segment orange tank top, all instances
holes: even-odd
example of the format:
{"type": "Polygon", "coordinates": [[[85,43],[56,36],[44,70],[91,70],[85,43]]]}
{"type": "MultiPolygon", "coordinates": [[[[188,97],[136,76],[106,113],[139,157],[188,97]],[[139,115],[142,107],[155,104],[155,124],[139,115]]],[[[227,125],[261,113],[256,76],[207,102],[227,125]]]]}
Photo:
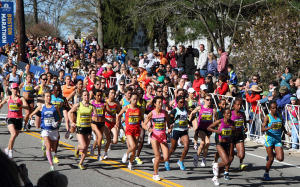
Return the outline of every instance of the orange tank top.
{"type": "Polygon", "coordinates": [[[69,86],[71,87],[69,88],[68,89],[66,85],[64,85],[62,90],[63,94],[63,96],[67,98],[71,93],[75,90],[73,86],[69,86]]]}

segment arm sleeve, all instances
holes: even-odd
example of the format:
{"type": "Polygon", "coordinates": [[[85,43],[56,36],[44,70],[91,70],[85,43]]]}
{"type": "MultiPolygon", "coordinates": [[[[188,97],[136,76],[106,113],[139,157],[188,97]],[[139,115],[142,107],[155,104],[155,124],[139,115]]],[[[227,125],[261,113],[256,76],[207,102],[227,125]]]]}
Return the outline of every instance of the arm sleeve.
{"type": "Polygon", "coordinates": [[[175,116],[177,112],[176,109],[173,109],[171,112],[172,117],[171,115],[170,118],[170,122],[169,120],[170,124],[173,124],[175,121],[175,116]]]}

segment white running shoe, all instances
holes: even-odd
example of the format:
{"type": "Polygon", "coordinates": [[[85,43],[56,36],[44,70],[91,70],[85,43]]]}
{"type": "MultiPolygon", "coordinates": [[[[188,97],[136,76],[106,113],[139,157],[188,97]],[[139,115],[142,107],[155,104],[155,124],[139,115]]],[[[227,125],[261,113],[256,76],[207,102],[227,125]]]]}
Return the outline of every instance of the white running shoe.
{"type": "Polygon", "coordinates": [[[128,164],[128,168],[129,170],[133,170],[133,166],[132,163],[129,162],[128,164]]]}
{"type": "Polygon", "coordinates": [[[8,158],[13,159],[13,150],[8,150],[8,158]]]}
{"type": "Polygon", "coordinates": [[[161,180],[158,174],[154,174],[153,176],[153,180],[158,181],[160,181],[161,180]]]}
{"type": "Polygon", "coordinates": [[[216,176],[220,175],[219,174],[219,170],[218,163],[214,163],[213,168],[213,174],[216,176]]]}
{"type": "Polygon", "coordinates": [[[194,144],[193,148],[194,150],[198,150],[198,145],[196,144],[194,144]]]}
{"type": "Polygon", "coordinates": [[[92,143],[90,146],[90,156],[94,156],[94,149],[92,143]]]}
{"type": "Polygon", "coordinates": [[[50,171],[55,171],[55,169],[53,165],[51,166],[50,167],[50,171]]]}
{"type": "Polygon", "coordinates": [[[215,186],[219,186],[221,184],[218,182],[218,178],[219,177],[215,176],[212,178],[212,182],[213,181],[215,186]]]}
{"type": "Polygon", "coordinates": [[[5,153],[8,157],[8,148],[5,148],[5,153]]]}
{"type": "Polygon", "coordinates": [[[103,156],[103,158],[105,161],[108,157],[108,155],[106,151],[103,156]]]}
{"type": "Polygon", "coordinates": [[[202,159],[201,166],[202,167],[206,167],[206,159],[202,159]]]}
{"type": "Polygon", "coordinates": [[[122,163],[124,163],[125,164],[127,160],[128,156],[127,153],[125,153],[122,158],[122,163]]]}
{"type": "Polygon", "coordinates": [[[194,154],[193,159],[194,157],[193,165],[194,163],[194,167],[197,167],[198,166],[198,162],[199,156],[198,158],[197,154],[194,154]]]}

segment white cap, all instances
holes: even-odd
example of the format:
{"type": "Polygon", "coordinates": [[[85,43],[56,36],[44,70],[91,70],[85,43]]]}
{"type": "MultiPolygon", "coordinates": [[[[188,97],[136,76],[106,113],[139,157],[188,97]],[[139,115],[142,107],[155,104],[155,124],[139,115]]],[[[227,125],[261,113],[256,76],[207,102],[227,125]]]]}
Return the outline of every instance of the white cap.
{"type": "Polygon", "coordinates": [[[206,85],[204,84],[203,83],[200,87],[201,90],[207,90],[208,89],[206,85]]]}
{"type": "Polygon", "coordinates": [[[194,93],[195,92],[194,88],[189,88],[188,91],[188,93],[194,93]]]}
{"type": "Polygon", "coordinates": [[[137,67],[141,68],[146,69],[144,64],[142,64],[137,67]]]}

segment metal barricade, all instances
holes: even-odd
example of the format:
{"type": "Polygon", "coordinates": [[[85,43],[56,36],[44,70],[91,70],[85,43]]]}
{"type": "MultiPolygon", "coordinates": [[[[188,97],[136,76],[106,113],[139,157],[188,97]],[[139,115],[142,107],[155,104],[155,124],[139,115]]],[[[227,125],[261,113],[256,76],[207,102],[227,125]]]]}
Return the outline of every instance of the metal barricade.
{"type": "Polygon", "coordinates": [[[171,96],[172,100],[176,99],[175,98],[175,89],[176,88],[172,87],[167,88],[169,89],[169,93],[171,96]]]}
{"type": "Polygon", "coordinates": [[[117,77],[109,77],[108,83],[109,87],[110,88],[114,86],[115,86],[115,85],[117,81],[117,77]]]}
{"type": "Polygon", "coordinates": [[[300,118],[300,105],[295,105],[287,104],[285,107],[285,112],[284,110],[285,116],[285,126],[286,130],[292,134],[291,139],[286,136],[286,139],[282,141],[288,144],[293,144],[297,146],[299,151],[300,151],[300,146],[299,142],[300,136],[299,122],[300,118]],[[293,143],[293,139],[296,139],[295,143],[294,141],[293,143]],[[295,123],[293,119],[295,119],[296,122],[295,123]]]}

